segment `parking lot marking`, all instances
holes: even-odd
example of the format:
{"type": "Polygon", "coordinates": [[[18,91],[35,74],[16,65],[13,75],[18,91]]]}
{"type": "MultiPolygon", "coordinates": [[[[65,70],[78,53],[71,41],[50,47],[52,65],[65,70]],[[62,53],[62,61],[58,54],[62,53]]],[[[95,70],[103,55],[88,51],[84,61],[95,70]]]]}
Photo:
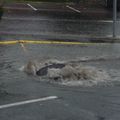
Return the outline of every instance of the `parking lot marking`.
{"type": "Polygon", "coordinates": [[[74,8],[69,6],[68,4],[66,7],[76,12],[80,13],[82,12],[74,8]]]}
{"type": "Polygon", "coordinates": [[[37,11],[37,9],[31,5],[30,4],[26,4],[33,9],[35,11],[37,11]]]}
{"type": "Polygon", "coordinates": [[[48,96],[50,97],[46,97],[37,99],[28,100],[14,103],[12,103],[4,105],[0,105],[0,109],[10,108],[13,107],[27,104],[39,102],[50,100],[57,99],[59,97],[55,96],[48,96]]]}

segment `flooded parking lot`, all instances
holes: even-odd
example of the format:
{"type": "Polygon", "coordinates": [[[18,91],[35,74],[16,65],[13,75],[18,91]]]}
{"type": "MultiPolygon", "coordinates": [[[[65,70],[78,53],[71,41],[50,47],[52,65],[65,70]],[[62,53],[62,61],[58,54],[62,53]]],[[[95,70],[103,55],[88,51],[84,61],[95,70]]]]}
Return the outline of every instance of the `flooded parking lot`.
{"type": "MultiPolygon", "coordinates": [[[[69,65],[74,68],[74,66],[80,67],[84,69],[88,67],[88,72],[90,68],[91,69],[94,69],[91,67],[94,67],[95,71],[99,70],[104,71],[104,70],[108,73],[112,74],[111,71],[113,72],[115,71],[119,73],[118,71],[119,69],[119,60],[120,58],[119,53],[119,49],[118,44],[111,44],[105,43],[101,44],[97,43],[98,44],[88,45],[54,45],[50,44],[50,45],[29,44],[25,44],[25,47],[27,51],[26,53],[20,44],[12,45],[1,46],[1,57],[2,55],[1,62],[1,72],[2,72],[7,75],[1,75],[1,77],[5,77],[10,79],[9,75],[13,75],[6,72],[12,72],[12,70],[16,73],[21,75],[22,74],[27,77],[29,77],[29,75],[27,76],[24,72],[20,71],[19,71],[21,67],[27,65],[29,61],[37,62],[35,63],[38,68],[38,70],[43,67],[46,66],[48,66],[55,63],[59,64],[61,63],[62,64],[69,65]],[[39,64],[41,64],[42,67],[41,68],[39,64]],[[105,51],[101,51],[101,49],[103,50],[105,51]],[[94,50],[94,54],[93,52],[94,50]],[[7,71],[6,69],[7,67],[7,71]]],[[[14,77],[18,77],[18,75],[14,75],[14,77]]],[[[35,78],[37,78],[36,75],[35,78]]],[[[5,78],[3,80],[5,79],[6,80],[5,78]]]]}
{"type": "Polygon", "coordinates": [[[55,118],[60,119],[69,119],[69,117],[78,119],[93,120],[99,120],[103,119],[108,120],[113,120],[111,119],[117,120],[119,117],[119,100],[120,96],[119,91],[120,80],[119,71],[120,71],[119,66],[120,62],[119,61],[119,44],[111,44],[77,45],[49,45],[29,44],[25,44],[25,46],[28,51],[27,55],[21,47],[19,43],[15,45],[0,46],[1,52],[0,51],[1,57],[0,79],[1,89],[1,97],[0,101],[1,105],[23,101],[31,99],[39,98],[47,96],[54,96],[54,95],[58,97],[58,99],[50,101],[34,103],[29,105],[23,105],[16,107],[5,108],[0,110],[1,114],[0,116],[3,120],[8,118],[9,114],[10,115],[9,119],[21,119],[20,116],[24,117],[30,115],[30,119],[51,119],[55,118]],[[44,60],[47,59],[63,61],[71,61],[75,62],[76,60],[84,66],[90,66],[94,67],[98,69],[105,70],[110,76],[110,82],[105,82],[101,84],[96,84],[93,86],[78,85],[76,86],[69,86],[58,84],[55,82],[49,82],[49,80],[41,80],[38,76],[29,75],[19,70],[23,66],[27,64],[29,60],[44,60]],[[53,111],[50,112],[51,106],[53,111]],[[23,108],[25,112],[22,112],[23,108]],[[55,111],[56,115],[53,114],[55,111]],[[32,117],[30,114],[33,114],[32,117]],[[41,114],[41,116],[38,115],[41,114]]]}
{"type": "MultiPolygon", "coordinates": [[[[120,113],[120,73],[120,44],[112,42],[113,43],[90,43],[94,39],[88,37],[97,36],[104,36],[105,37],[111,35],[112,31],[112,27],[111,14],[107,10],[102,8],[102,11],[97,10],[96,13],[92,11],[90,15],[87,10],[82,8],[78,9],[83,11],[75,13],[68,8],[73,7],[73,6],[66,7],[66,4],[61,6],[59,3],[57,7],[50,5],[52,9],[41,9],[47,6],[32,4],[28,5],[26,4],[11,4],[6,6],[6,10],[0,25],[0,37],[1,41],[8,40],[8,42],[12,40],[35,40],[54,40],[54,43],[56,40],[63,41],[79,41],[81,44],[74,45],[70,43],[68,44],[26,44],[18,42],[15,44],[0,45],[0,115],[0,119],[3,120],[74,120],[119,120],[120,118],[119,111],[120,113]],[[40,73],[38,75],[45,73],[44,76],[38,76],[35,74],[28,74],[23,70],[28,64],[30,60],[33,66],[28,67],[28,72],[31,68],[33,73],[37,66],[37,69],[40,73]],[[31,9],[30,5],[38,9],[37,12],[31,9]],[[89,43],[85,44],[86,40],[89,43]],[[66,71],[69,71],[66,76],[66,71]],[[61,10],[60,8],[66,8],[61,10]]],[[[117,34],[119,35],[119,20],[118,22],[117,34]]]]}

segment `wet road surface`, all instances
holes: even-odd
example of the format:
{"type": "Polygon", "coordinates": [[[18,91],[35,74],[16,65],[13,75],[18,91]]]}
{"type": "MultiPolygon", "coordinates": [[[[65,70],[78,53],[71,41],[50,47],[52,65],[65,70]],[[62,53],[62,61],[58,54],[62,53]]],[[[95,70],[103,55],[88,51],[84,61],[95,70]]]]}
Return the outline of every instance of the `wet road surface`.
{"type": "MultiPolygon", "coordinates": [[[[0,102],[0,106],[3,105],[29,100],[47,97],[50,96],[57,96],[58,98],[56,99],[39,102],[6,108],[0,108],[0,119],[3,120],[60,120],[119,120],[120,116],[119,112],[120,112],[120,75],[119,76],[120,68],[120,44],[110,44],[105,44],[79,45],[49,45],[27,44],[25,45],[28,52],[26,55],[20,45],[21,44],[0,46],[0,102]],[[65,86],[53,83],[53,84],[48,81],[41,81],[38,77],[34,76],[30,76],[19,70],[19,68],[27,63],[31,59],[39,59],[41,58],[46,59],[46,58],[62,60],[77,60],[81,59],[90,58],[90,60],[82,62],[83,65],[87,65],[94,66],[98,68],[106,70],[110,74],[112,82],[100,85],[96,85],[91,87],[79,86],[65,86]]],[[[57,18],[58,16],[45,13],[41,13],[29,10],[30,9],[28,6],[28,11],[23,13],[24,12],[17,11],[17,13],[13,11],[6,12],[0,25],[1,39],[9,39],[7,40],[16,39],[53,39],[70,38],[69,34],[74,33],[73,37],[75,40],[75,37],[79,39],[80,36],[78,31],[76,32],[73,30],[80,29],[84,28],[76,27],[74,25],[78,26],[77,22],[78,23],[84,24],[84,20],[79,21],[80,18],[77,19],[69,15],[68,18],[63,18],[66,16],[61,15],[60,19],[57,18]],[[60,24],[66,24],[70,27],[72,31],[65,30],[65,35],[61,30],[68,29],[60,24]],[[51,31],[50,26],[52,29],[51,31]],[[55,35],[58,34],[58,36],[55,35]]],[[[103,28],[109,29],[104,26],[112,23],[104,23],[103,28]]],[[[96,29],[100,28],[92,28],[96,30],[93,32],[97,34],[96,29]]],[[[96,24],[99,26],[99,23],[96,24]]],[[[93,33],[92,31],[89,32],[93,33]]],[[[91,27],[91,21],[90,24],[91,27]]],[[[86,25],[89,26],[89,24],[86,25]]]]}
{"type": "Polygon", "coordinates": [[[80,46],[48,45],[26,45],[27,50],[29,50],[29,55],[27,56],[22,49],[19,44],[17,45],[0,46],[1,53],[0,82],[1,86],[0,101],[0,106],[3,105],[29,100],[47,97],[50,96],[57,96],[57,99],[50,100],[17,106],[5,108],[0,108],[0,116],[1,120],[11,120],[15,119],[32,120],[34,119],[39,120],[39,119],[44,120],[50,119],[51,120],[55,119],[60,120],[73,119],[80,120],[78,119],[87,120],[117,120],[120,118],[119,113],[120,109],[119,104],[120,104],[119,100],[120,98],[119,89],[120,81],[119,83],[120,78],[119,74],[120,68],[119,69],[120,64],[119,59],[120,59],[119,52],[120,54],[119,48],[120,44],[107,44],[88,46],[80,46]],[[75,59],[76,60],[83,57],[93,58],[93,60],[82,62],[83,65],[88,65],[97,67],[106,70],[110,74],[112,82],[100,85],[96,85],[92,87],[78,86],[65,86],[48,82],[50,81],[41,81],[38,77],[34,76],[30,76],[19,70],[19,68],[27,63],[30,58],[34,59],[47,58],[61,60],[71,60],[75,59]],[[105,58],[103,59],[95,59],[97,58],[105,58]]]}
{"type": "MultiPolygon", "coordinates": [[[[33,3],[29,4],[18,3],[20,4],[9,4],[5,6],[5,15],[4,13],[3,19],[0,25],[0,29],[1,39],[5,40],[6,39],[36,39],[55,39],[60,40],[58,39],[80,40],[81,37],[85,39],[91,37],[91,38],[98,37],[111,37],[112,35],[112,12],[104,8],[106,7],[98,8],[96,11],[96,8],[90,8],[74,6],[71,4],[58,4],[52,5],[39,3],[37,4],[33,3]],[[75,11],[76,10],[80,11],[80,13],[75,11]],[[33,8],[29,7],[30,4],[33,8]],[[75,10],[70,8],[75,8],[75,10]]],[[[119,37],[120,29],[119,15],[118,13],[117,32],[118,37],[119,37]]]]}

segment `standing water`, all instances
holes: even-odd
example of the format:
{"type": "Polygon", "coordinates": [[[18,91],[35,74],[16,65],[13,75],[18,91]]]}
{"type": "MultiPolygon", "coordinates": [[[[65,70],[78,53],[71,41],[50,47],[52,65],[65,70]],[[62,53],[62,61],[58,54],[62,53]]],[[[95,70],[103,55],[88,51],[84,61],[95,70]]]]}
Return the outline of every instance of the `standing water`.
{"type": "MultiPolygon", "coordinates": [[[[55,110],[58,115],[59,112],[66,117],[68,112],[70,116],[69,110],[73,112],[74,117],[79,115],[79,118],[87,118],[84,120],[99,120],[103,119],[110,120],[117,120],[119,117],[118,113],[120,109],[118,105],[120,96],[118,90],[119,92],[120,78],[120,67],[119,69],[120,64],[119,59],[120,61],[119,50],[119,45],[104,44],[98,47],[98,45],[90,46],[74,46],[52,45],[39,45],[25,44],[26,48],[29,54],[24,53],[24,52],[19,44],[15,44],[17,45],[12,45],[0,46],[0,56],[1,54],[0,63],[0,88],[2,92],[0,92],[0,105],[4,104],[13,103],[17,101],[21,101],[26,100],[37,98],[45,96],[57,95],[59,99],[55,103],[55,101],[47,103],[42,106],[42,104],[37,105],[35,110],[40,107],[40,109],[46,105],[52,104],[52,109],[55,105],[55,110]],[[46,68],[43,70],[47,71],[43,76],[39,74],[37,74],[41,76],[36,76],[36,70],[38,71],[42,69],[42,68],[46,68]],[[25,74],[27,73],[19,70],[24,70],[24,69],[28,67],[27,72],[31,69],[33,74],[25,74]],[[64,108],[67,112],[63,111],[64,108]]],[[[6,113],[2,110],[1,118],[4,118],[6,113]]],[[[13,114],[12,111],[14,112],[14,109],[10,109],[9,114],[13,114]]],[[[46,108],[51,110],[51,106],[46,108]]],[[[15,110],[17,113],[20,109],[15,110]]],[[[30,108],[26,110],[30,112],[30,108]]],[[[50,114],[49,112],[44,115],[50,114]]],[[[11,120],[12,120],[13,116],[11,116],[11,120]]],[[[62,116],[58,116],[61,118],[62,116]]],[[[32,110],[33,112],[33,105],[32,110]]]]}

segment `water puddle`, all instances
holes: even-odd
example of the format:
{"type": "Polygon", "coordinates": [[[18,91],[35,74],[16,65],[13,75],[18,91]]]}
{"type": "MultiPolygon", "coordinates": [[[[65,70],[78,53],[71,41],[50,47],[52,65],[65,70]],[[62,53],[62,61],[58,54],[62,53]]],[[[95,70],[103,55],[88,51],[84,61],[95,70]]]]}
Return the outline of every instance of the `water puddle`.
{"type": "Polygon", "coordinates": [[[104,69],[100,69],[94,66],[84,65],[80,62],[90,60],[91,62],[91,59],[85,58],[80,58],[82,59],[67,61],[61,61],[54,59],[50,59],[38,61],[34,60],[30,61],[25,65],[20,68],[20,70],[25,72],[26,73],[30,75],[38,76],[38,78],[42,81],[48,81],[53,83],[57,83],[62,85],[73,86],[92,86],[102,84],[106,85],[111,82],[111,77],[109,73],[105,70],[104,69]]]}

